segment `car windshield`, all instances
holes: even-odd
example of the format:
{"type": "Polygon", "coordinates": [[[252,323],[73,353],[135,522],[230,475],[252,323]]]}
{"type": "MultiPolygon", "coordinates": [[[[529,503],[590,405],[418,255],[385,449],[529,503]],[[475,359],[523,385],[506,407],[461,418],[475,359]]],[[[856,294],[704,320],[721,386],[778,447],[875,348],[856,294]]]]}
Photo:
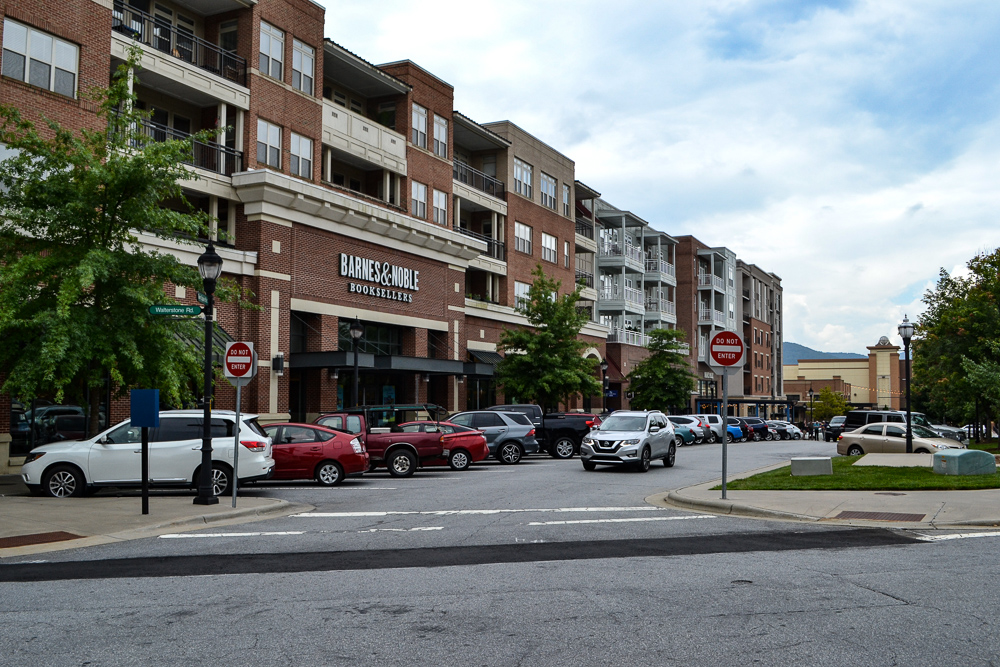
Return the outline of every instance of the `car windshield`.
{"type": "MultiPolygon", "coordinates": [[[[919,414],[912,414],[912,423],[919,426],[928,427],[928,428],[932,426],[927,419],[923,415],[919,414]]],[[[933,437],[938,437],[936,436],[930,436],[933,437]]]]}
{"type": "Polygon", "coordinates": [[[644,431],[647,418],[643,415],[628,416],[624,415],[612,415],[600,426],[599,430],[604,431],[644,431]]]}
{"type": "Polygon", "coordinates": [[[940,435],[928,428],[916,424],[912,424],[911,428],[913,436],[917,437],[928,438],[937,438],[941,437],[940,435]]]}

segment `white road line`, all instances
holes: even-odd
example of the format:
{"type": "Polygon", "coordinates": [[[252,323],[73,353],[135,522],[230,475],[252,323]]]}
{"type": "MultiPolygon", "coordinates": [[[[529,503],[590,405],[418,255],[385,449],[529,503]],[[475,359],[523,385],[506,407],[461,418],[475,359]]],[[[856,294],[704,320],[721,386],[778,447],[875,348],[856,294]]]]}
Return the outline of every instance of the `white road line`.
{"type": "Polygon", "coordinates": [[[211,538],[234,537],[278,536],[303,535],[306,531],[283,531],[281,532],[249,532],[235,533],[198,533],[176,534],[168,534],[160,535],[159,538],[168,539],[193,538],[211,538]]]}
{"type": "Polygon", "coordinates": [[[387,511],[365,512],[342,512],[328,513],[318,512],[294,514],[290,517],[303,518],[335,518],[378,517],[407,515],[428,515],[439,516],[462,515],[488,515],[512,513],[542,513],[611,512],[661,511],[665,508],[650,506],[637,506],[635,507],[586,507],[564,508],[514,509],[480,509],[425,511],[387,511]]]}
{"type": "Polygon", "coordinates": [[[410,532],[443,530],[444,526],[436,527],[431,527],[416,527],[407,529],[393,528],[377,528],[355,531],[359,533],[394,532],[410,532]]]}
{"type": "Polygon", "coordinates": [[[264,490],[284,490],[307,491],[319,491],[328,492],[366,490],[398,490],[398,487],[367,487],[345,486],[341,485],[333,488],[317,486],[287,487],[261,486],[257,486],[241,487],[241,491],[264,490]]]}
{"type": "Polygon", "coordinates": [[[931,542],[960,539],[990,537],[1000,537],[1000,531],[986,532],[963,533],[940,535],[933,535],[918,534],[917,539],[922,541],[931,542]]]}
{"type": "Polygon", "coordinates": [[[630,518],[602,519],[537,522],[529,522],[527,526],[539,526],[558,525],[581,524],[616,523],[635,522],[664,521],[698,519],[708,519],[715,518],[715,515],[695,515],[693,516],[646,517],[630,518]]]}

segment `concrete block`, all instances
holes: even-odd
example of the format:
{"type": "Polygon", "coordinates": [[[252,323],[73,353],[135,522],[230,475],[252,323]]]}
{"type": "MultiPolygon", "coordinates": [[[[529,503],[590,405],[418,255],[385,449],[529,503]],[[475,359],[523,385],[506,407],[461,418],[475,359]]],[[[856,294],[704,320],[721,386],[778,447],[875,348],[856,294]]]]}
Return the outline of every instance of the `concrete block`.
{"type": "Polygon", "coordinates": [[[993,454],[979,450],[959,449],[939,451],[933,455],[933,470],[935,474],[952,475],[974,475],[995,474],[997,469],[996,460],[993,454]]]}
{"type": "Polygon", "coordinates": [[[791,476],[832,475],[832,461],[831,457],[799,457],[791,459],[791,476]]]}

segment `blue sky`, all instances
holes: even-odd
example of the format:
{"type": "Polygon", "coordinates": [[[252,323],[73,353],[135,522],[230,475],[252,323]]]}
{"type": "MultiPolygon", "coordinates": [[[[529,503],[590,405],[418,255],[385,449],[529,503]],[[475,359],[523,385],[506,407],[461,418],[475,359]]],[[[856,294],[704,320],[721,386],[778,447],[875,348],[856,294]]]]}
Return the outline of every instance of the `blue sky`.
{"type": "Polygon", "coordinates": [[[973,254],[1000,246],[1000,188],[1000,2],[972,0],[708,0],[700,2],[567,1],[535,2],[382,1],[374,4],[327,0],[327,35],[372,63],[410,59],[455,86],[455,108],[480,122],[510,119],[576,161],[576,177],[669,234],[693,234],[710,245],[727,245],[742,258],[782,277],[785,295],[785,339],[825,351],[864,352],[884,334],[892,337],[905,312],[913,319],[923,310],[920,299],[942,268],[959,271],[973,254]]]}

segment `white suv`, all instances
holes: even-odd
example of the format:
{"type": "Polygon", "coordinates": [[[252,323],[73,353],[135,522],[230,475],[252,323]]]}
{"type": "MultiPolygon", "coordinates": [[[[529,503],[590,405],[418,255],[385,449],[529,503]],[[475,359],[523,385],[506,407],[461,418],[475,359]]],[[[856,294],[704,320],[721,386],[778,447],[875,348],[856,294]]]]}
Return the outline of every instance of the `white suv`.
{"type": "MultiPolygon", "coordinates": [[[[32,492],[57,497],[82,496],[86,491],[106,487],[141,486],[141,428],[125,421],[88,440],[51,443],[37,447],[28,454],[22,469],[23,480],[32,492]]],[[[202,457],[203,415],[202,410],[175,410],[160,412],[159,427],[149,429],[149,473],[151,485],[195,487],[202,457]]],[[[241,447],[238,463],[238,476],[241,483],[270,477],[274,467],[270,439],[259,426],[254,414],[241,414],[239,433],[241,447]]],[[[219,410],[211,412],[213,493],[222,495],[230,491],[233,470],[235,412],[219,410]]]]}
{"type": "Polygon", "coordinates": [[[661,411],[616,411],[582,439],[580,454],[584,469],[591,471],[599,464],[634,466],[640,472],[647,472],[653,459],[662,459],[666,468],[674,465],[677,446],[675,432],[672,424],[661,411]]]}

